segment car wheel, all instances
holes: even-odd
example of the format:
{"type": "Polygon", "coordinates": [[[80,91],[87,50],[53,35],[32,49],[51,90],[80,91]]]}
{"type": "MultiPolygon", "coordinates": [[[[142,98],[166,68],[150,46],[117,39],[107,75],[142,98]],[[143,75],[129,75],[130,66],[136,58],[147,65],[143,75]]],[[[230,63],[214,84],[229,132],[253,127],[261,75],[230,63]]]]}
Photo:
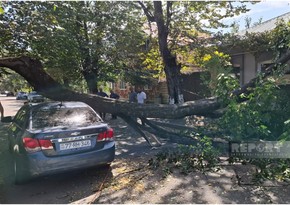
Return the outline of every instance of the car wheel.
{"type": "Polygon", "coordinates": [[[30,178],[28,172],[26,171],[25,170],[24,164],[18,159],[14,157],[14,184],[18,184],[17,185],[26,183],[29,179],[30,178]]]}

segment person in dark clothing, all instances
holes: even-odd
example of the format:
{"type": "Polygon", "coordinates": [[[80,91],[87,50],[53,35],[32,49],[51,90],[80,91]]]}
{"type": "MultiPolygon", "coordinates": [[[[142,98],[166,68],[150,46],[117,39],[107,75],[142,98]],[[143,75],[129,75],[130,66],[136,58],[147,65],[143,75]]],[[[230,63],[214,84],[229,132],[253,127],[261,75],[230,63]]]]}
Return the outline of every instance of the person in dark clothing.
{"type": "Polygon", "coordinates": [[[104,97],[110,97],[104,92],[103,91],[102,87],[101,89],[100,87],[99,92],[97,92],[97,95],[104,97]]]}
{"type": "MultiPolygon", "coordinates": [[[[120,97],[119,95],[115,93],[111,88],[110,90],[110,98],[117,99],[121,98],[120,97]]],[[[117,116],[112,114],[112,119],[117,119],[117,116]]]]}
{"type": "Polygon", "coordinates": [[[130,103],[137,103],[137,91],[136,93],[133,87],[130,87],[129,100],[130,103]]]}
{"type": "MultiPolygon", "coordinates": [[[[101,87],[97,93],[97,95],[101,96],[102,97],[109,97],[105,92],[104,93],[102,88],[101,87]]],[[[100,114],[100,117],[104,120],[105,120],[106,114],[107,113],[102,112],[98,113],[100,114]]]]}

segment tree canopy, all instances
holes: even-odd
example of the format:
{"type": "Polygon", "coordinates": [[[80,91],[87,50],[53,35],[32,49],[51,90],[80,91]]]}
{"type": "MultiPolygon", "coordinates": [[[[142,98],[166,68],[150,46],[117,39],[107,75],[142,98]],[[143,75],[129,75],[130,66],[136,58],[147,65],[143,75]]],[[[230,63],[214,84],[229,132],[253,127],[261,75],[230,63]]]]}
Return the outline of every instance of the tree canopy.
{"type": "MultiPolygon", "coordinates": [[[[197,42],[198,36],[208,26],[221,26],[219,19],[247,10],[244,6],[234,8],[230,2],[168,2],[164,4],[160,2],[2,2],[3,11],[0,15],[1,32],[0,43],[1,53],[0,66],[11,69],[23,77],[34,89],[39,91],[48,98],[61,101],[84,101],[98,111],[102,111],[118,115],[138,130],[139,133],[145,136],[140,127],[131,117],[150,118],[179,118],[191,115],[212,115],[217,109],[228,106],[217,97],[209,98],[191,102],[182,103],[180,73],[181,66],[176,57],[180,46],[184,48],[183,52],[197,42]],[[81,82],[85,81],[89,91],[93,93],[98,80],[112,80],[117,74],[131,70],[144,68],[146,60],[150,53],[156,58],[157,46],[161,55],[157,59],[159,68],[163,66],[172,103],[168,105],[132,104],[119,100],[108,99],[78,91],[83,91],[81,82]],[[143,31],[146,18],[140,14],[142,8],[149,22],[156,22],[156,32],[158,41],[149,40],[143,31]],[[187,39],[191,39],[190,43],[183,47],[182,43],[187,39]],[[217,8],[226,10],[223,16],[217,8]],[[205,19],[209,19],[205,25],[201,24],[205,19]],[[78,88],[73,90],[71,84],[78,88]],[[179,42],[173,39],[182,40],[179,42]]],[[[241,94],[248,94],[261,78],[256,78],[240,88],[225,94],[224,98],[231,98],[235,95],[240,102],[248,99],[241,94]]],[[[290,55],[288,51],[288,44],[284,42],[283,47],[276,59],[279,64],[283,64],[289,61],[290,55]]],[[[264,77],[271,75],[276,65],[272,65],[266,71],[264,77]]],[[[280,35],[273,38],[273,42],[279,43],[280,35]]],[[[286,34],[282,28],[277,28],[280,34],[286,34]]],[[[147,120],[147,124],[153,129],[154,125],[147,120]]],[[[154,31],[150,36],[153,38],[154,31]]]]}
{"type": "Polygon", "coordinates": [[[124,2],[84,2],[3,2],[2,6],[5,11],[0,17],[1,31],[1,56],[10,56],[25,55],[37,58],[41,60],[47,72],[59,82],[68,85],[78,85],[84,79],[90,92],[97,87],[97,81],[113,81],[116,76],[124,69],[130,66],[133,54],[141,52],[145,40],[144,33],[141,31],[142,21],[138,11],[131,4],[124,2]],[[133,38],[135,41],[128,41],[127,38],[133,38]]]}

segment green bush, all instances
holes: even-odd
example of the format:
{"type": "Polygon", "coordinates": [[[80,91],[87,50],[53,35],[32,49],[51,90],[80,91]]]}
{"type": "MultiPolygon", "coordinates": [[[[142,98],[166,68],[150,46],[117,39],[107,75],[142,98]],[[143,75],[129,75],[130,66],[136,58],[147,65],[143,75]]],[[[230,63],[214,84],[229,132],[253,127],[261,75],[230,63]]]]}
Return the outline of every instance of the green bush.
{"type": "Polygon", "coordinates": [[[155,158],[150,159],[149,164],[152,169],[156,169],[161,168],[165,176],[171,173],[174,169],[178,169],[182,173],[186,174],[193,171],[199,171],[204,172],[209,171],[213,171],[219,161],[219,151],[212,146],[212,141],[209,137],[203,136],[205,137],[201,137],[195,145],[179,145],[177,149],[171,149],[162,151],[157,154],[155,158]]]}

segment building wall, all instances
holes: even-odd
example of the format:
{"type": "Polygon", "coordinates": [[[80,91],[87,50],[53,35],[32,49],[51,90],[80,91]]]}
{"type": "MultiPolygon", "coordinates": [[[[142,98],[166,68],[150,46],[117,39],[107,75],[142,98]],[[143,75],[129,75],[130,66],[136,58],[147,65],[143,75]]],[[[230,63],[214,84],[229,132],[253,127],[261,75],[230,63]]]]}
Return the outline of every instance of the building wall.
{"type": "Polygon", "coordinates": [[[244,70],[243,75],[244,73],[243,84],[245,84],[249,82],[249,81],[255,77],[256,77],[256,66],[257,66],[256,62],[255,57],[254,55],[250,53],[246,53],[245,55],[244,53],[244,67],[243,72],[244,70]]]}
{"type": "MultiPolygon", "coordinates": [[[[195,72],[193,73],[187,74],[183,74],[181,75],[183,83],[183,88],[184,100],[187,101],[191,101],[203,98],[203,94],[207,92],[207,91],[203,84],[202,83],[201,76],[201,72],[195,72]]],[[[146,94],[147,96],[147,103],[166,104],[168,104],[169,97],[168,92],[167,85],[166,81],[164,81],[158,82],[157,79],[155,83],[154,81],[151,85],[143,86],[143,90],[146,94]]],[[[110,86],[114,91],[115,92],[120,95],[120,99],[124,100],[128,100],[131,85],[128,83],[123,83],[119,80],[110,86]]],[[[134,87],[135,89],[135,86],[131,86],[134,87]]]]}
{"type": "Polygon", "coordinates": [[[239,70],[239,77],[240,85],[242,85],[244,81],[244,54],[237,54],[239,55],[235,55],[231,57],[231,62],[234,68],[239,70]]]}
{"type": "Polygon", "coordinates": [[[273,56],[271,52],[265,52],[260,54],[260,55],[256,57],[251,53],[247,53],[233,54],[231,59],[231,63],[232,63],[234,67],[239,67],[240,69],[240,81],[241,85],[248,83],[249,81],[257,76],[257,73],[261,72],[261,68],[263,64],[268,64],[272,62],[273,56]]]}
{"type": "Polygon", "coordinates": [[[130,87],[134,87],[134,89],[137,87],[142,87],[143,91],[146,93],[147,99],[147,103],[165,104],[168,103],[168,94],[166,82],[157,82],[157,81],[151,84],[152,85],[142,86],[135,86],[128,84],[130,83],[125,83],[125,87],[124,85],[124,81],[122,84],[120,80],[118,82],[112,83],[110,87],[119,95],[120,95],[120,99],[124,100],[128,100],[130,91],[130,87]]]}

